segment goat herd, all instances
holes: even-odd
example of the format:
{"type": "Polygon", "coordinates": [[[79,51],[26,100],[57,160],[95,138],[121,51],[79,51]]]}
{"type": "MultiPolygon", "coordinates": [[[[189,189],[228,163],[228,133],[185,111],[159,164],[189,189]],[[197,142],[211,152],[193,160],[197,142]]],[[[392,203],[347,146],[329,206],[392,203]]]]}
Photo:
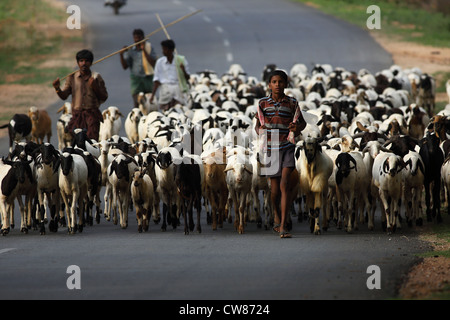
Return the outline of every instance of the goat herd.
{"type": "MultiPolygon", "coordinates": [[[[165,230],[168,224],[175,228],[183,223],[185,235],[193,231],[201,232],[200,213],[205,209],[208,224],[215,230],[222,227],[225,221],[232,222],[239,233],[243,233],[248,221],[256,221],[258,227],[270,229],[273,222],[272,209],[275,204],[270,195],[270,182],[261,172],[261,154],[257,135],[254,129],[259,98],[267,95],[266,76],[276,65],[266,65],[260,80],[246,74],[240,65],[234,64],[221,76],[208,70],[191,75],[190,102],[186,105],[177,105],[165,112],[150,104],[148,95],[141,94],[139,108],[132,109],[125,117],[116,106],[108,106],[103,112],[99,141],[89,140],[84,129],[77,129],[69,135],[64,129],[71,117],[71,105],[67,101],[58,112],[63,112],[57,123],[58,148],[51,144],[51,121],[45,111],[32,107],[29,114],[16,114],[8,125],[10,138],[9,154],[0,160],[0,202],[2,234],[6,236],[14,226],[14,204],[18,201],[21,217],[21,233],[39,229],[45,235],[47,223],[49,231],[56,232],[62,225],[71,233],[82,232],[84,226],[100,223],[102,211],[106,220],[127,228],[129,211],[135,211],[139,232],[148,231],[151,219],[165,230]],[[123,117],[126,136],[120,136],[123,117]],[[99,196],[104,188],[103,207],[99,196]],[[194,208],[198,212],[194,223],[194,208]]],[[[450,164],[447,160],[450,104],[436,115],[434,109],[435,79],[416,68],[405,70],[395,65],[374,74],[364,69],[354,72],[324,64],[315,66],[310,70],[303,64],[296,64],[289,70],[290,86],[284,93],[297,98],[307,124],[296,144],[296,166],[288,182],[290,210],[288,217],[288,229],[292,228],[293,217],[308,218],[311,233],[320,234],[333,221],[341,229],[351,232],[366,223],[369,230],[373,230],[376,205],[380,205],[383,231],[390,233],[401,227],[404,217],[409,226],[422,224],[423,220],[441,222],[441,200],[447,201],[450,193],[450,164]]]]}

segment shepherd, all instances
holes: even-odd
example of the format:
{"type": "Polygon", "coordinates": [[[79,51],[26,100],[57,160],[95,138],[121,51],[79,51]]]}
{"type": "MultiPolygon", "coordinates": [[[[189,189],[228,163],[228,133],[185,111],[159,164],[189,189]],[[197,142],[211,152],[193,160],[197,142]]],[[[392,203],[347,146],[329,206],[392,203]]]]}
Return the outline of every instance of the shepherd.
{"type": "Polygon", "coordinates": [[[72,133],[74,129],[83,128],[87,130],[87,134],[89,138],[98,141],[100,124],[104,120],[99,109],[101,104],[107,100],[108,96],[104,80],[99,73],[91,71],[90,67],[92,66],[94,56],[91,51],[84,49],[75,54],[79,70],[67,77],[64,88],[61,91],[60,84],[60,79],[58,78],[53,82],[53,86],[57,94],[62,100],[66,100],[72,94],[72,118],[67,127],[68,132],[72,133]]]}
{"type": "Polygon", "coordinates": [[[157,91],[159,96],[158,102],[159,106],[162,110],[167,110],[169,109],[178,103],[183,104],[187,104],[187,95],[189,92],[189,83],[188,81],[190,77],[188,63],[187,59],[183,56],[174,53],[175,49],[175,43],[172,39],[168,39],[161,42],[162,50],[164,56],[158,59],[155,66],[153,81],[154,82],[153,91],[150,100],[152,104],[157,91]]]}

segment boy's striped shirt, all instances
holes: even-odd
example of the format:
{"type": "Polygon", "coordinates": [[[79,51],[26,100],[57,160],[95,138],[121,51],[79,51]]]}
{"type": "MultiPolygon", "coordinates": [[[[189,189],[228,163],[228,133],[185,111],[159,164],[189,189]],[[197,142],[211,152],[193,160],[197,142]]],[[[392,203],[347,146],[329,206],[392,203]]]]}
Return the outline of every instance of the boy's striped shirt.
{"type": "MultiPolygon", "coordinates": [[[[288,126],[293,120],[296,111],[299,107],[298,102],[295,98],[285,95],[281,102],[277,102],[270,96],[260,99],[259,104],[260,111],[262,111],[264,118],[264,124],[267,129],[267,146],[268,150],[275,149],[282,149],[294,146],[288,140],[289,130],[288,126]],[[278,141],[272,141],[271,137],[276,132],[273,130],[278,130],[279,137],[278,141]]],[[[257,130],[259,129],[260,123],[259,118],[258,121],[257,130]]]]}

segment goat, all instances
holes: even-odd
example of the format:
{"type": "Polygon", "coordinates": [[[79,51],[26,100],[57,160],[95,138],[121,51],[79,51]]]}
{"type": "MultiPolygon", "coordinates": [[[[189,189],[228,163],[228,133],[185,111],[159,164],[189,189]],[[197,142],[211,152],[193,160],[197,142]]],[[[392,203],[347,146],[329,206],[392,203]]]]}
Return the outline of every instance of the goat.
{"type": "Polygon", "coordinates": [[[175,177],[175,165],[180,163],[181,156],[178,150],[172,147],[165,147],[160,150],[156,158],[155,174],[158,184],[157,190],[163,203],[163,222],[161,228],[162,231],[166,231],[167,223],[171,224],[174,229],[176,228],[177,224],[176,209],[178,201],[178,195],[176,190],[175,177]]]}
{"type": "Polygon", "coordinates": [[[234,204],[235,214],[235,220],[234,225],[239,234],[243,234],[246,222],[245,219],[245,212],[247,197],[251,192],[253,168],[251,164],[248,160],[248,155],[241,152],[233,153],[227,157],[227,165],[224,171],[226,174],[226,180],[231,202],[229,204],[229,209],[234,204]]]}
{"type": "Polygon", "coordinates": [[[259,160],[259,154],[256,149],[250,156],[250,160],[253,169],[251,194],[253,198],[253,206],[256,217],[257,226],[261,227],[262,222],[261,215],[261,209],[259,197],[259,191],[263,191],[263,209],[265,213],[265,225],[266,231],[268,228],[269,218],[272,214],[271,209],[272,207],[270,191],[269,180],[266,176],[261,176],[261,164],[259,160]]]}
{"type": "MultiPolygon", "coordinates": [[[[34,181],[33,178],[30,166],[31,160],[23,160],[13,161],[2,159],[0,166],[0,202],[1,224],[2,222],[1,232],[3,236],[7,235],[10,230],[10,221],[12,220],[14,199],[18,196],[22,186],[34,181]]],[[[25,219],[22,214],[22,221],[21,230],[23,231],[25,219]]]]}
{"type": "Polygon", "coordinates": [[[139,167],[135,169],[131,185],[131,198],[136,209],[136,215],[138,223],[138,232],[147,231],[149,230],[149,216],[151,212],[153,205],[153,200],[154,189],[152,180],[143,167],[139,167]]]}
{"type": "Polygon", "coordinates": [[[194,159],[190,157],[183,157],[182,162],[178,165],[175,166],[175,181],[180,202],[181,210],[183,214],[184,224],[184,231],[186,235],[189,234],[189,231],[193,231],[195,225],[193,221],[193,207],[195,207],[197,211],[197,224],[196,229],[198,233],[201,233],[200,216],[201,210],[202,188],[202,176],[200,167],[201,163],[196,163],[194,159]]]}
{"type": "Polygon", "coordinates": [[[158,111],[158,104],[156,103],[150,103],[150,98],[151,94],[149,93],[145,94],[142,92],[140,92],[137,99],[139,107],[139,108],[144,115],[146,115],[153,111],[158,111]]]}
{"type": "Polygon", "coordinates": [[[139,140],[139,131],[138,131],[140,120],[143,116],[143,115],[142,111],[138,108],[133,108],[129,113],[126,118],[124,125],[125,131],[127,136],[131,143],[137,143],[139,140]]]}
{"type": "Polygon", "coordinates": [[[117,207],[118,205],[120,220],[120,225],[122,229],[126,229],[128,226],[128,213],[130,201],[130,189],[131,181],[134,170],[138,167],[137,163],[133,157],[126,154],[120,154],[109,164],[107,171],[109,183],[111,184],[113,198],[112,203],[114,215],[112,223],[117,224],[117,207]]]}
{"type": "Polygon", "coordinates": [[[116,106],[110,106],[102,112],[103,120],[100,124],[99,135],[99,141],[108,139],[115,135],[119,134],[122,124],[122,119],[121,121],[122,114],[116,106]]]}
{"type": "Polygon", "coordinates": [[[212,226],[212,230],[217,230],[217,227],[223,228],[223,220],[225,216],[226,206],[229,193],[226,180],[226,175],[225,171],[226,165],[226,156],[225,147],[221,148],[202,156],[203,163],[205,174],[205,178],[206,196],[211,206],[212,226]]]}
{"type": "Polygon", "coordinates": [[[31,141],[31,136],[32,124],[31,120],[28,115],[24,114],[15,114],[9,122],[10,123],[0,126],[0,129],[8,127],[10,149],[9,147],[10,153],[13,149],[13,143],[25,140],[26,142],[31,141]]]}
{"type": "Polygon", "coordinates": [[[336,158],[335,162],[337,170],[336,173],[336,193],[338,204],[338,221],[340,222],[342,218],[347,221],[346,231],[351,232],[353,228],[353,218],[355,211],[355,195],[357,188],[357,164],[355,159],[347,152],[341,152],[336,158]]]}
{"type": "Polygon", "coordinates": [[[30,117],[32,124],[32,128],[31,132],[32,140],[33,141],[41,145],[44,141],[44,138],[47,137],[47,142],[51,142],[50,141],[52,134],[52,122],[46,110],[40,110],[33,106],[28,110],[28,116],[30,117]]]}
{"type": "Polygon", "coordinates": [[[73,135],[72,140],[70,145],[73,147],[77,147],[83,150],[88,152],[97,158],[100,156],[100,149],[96,146],[96,142],[95,140],[91,140],[87,135],[87,130],[78,128],[73,130],[73,135]]]}
{"type": "Polygon", "coordinates": [[[36,183],[39,208],[39,213],[40,233],[45,235],[45,226],[44,221],[49,215],[47,214],[49,205],[48,203],[50,200],[50,212],[51,220],[49,226],[49,230],[56,233],[58,226],[58,220],[64,217],[61,212],[60,217],[56,217],[56,210],[59,210],[60,204],[59,178],[60,154],[51,143],[45,143],[33,152],[34,162],[34,176],[36,183]]]}
{"type": "MultiPolygon", "coordinates": [[[[309,215],[310,221],[310,232],[318,235],[321,233],[319,224],[320,220],[320,212],[327,212],[325,208],[328,189],[328,180],[333,171],[333,162],[327,154],[323,153],[318,139],[313,137],[307,137],[304,141],[303,148],[297,148],[296,153],[296,166],[299,173],[300,185],[300,190],[306,197],[306,204],[310,211],[309,215]]],[[[323,217],[322,222],[322,227],[325,231],[328,227],[328,217],[323,217]]]]}
{"type": "Polygon", "coordinates": [[[72,154],[68,152],[64,152],[60,157],[61,161],[59,172],[59,184],[60,193],[65,205],[67,217],[68,231],[70,234],[74,234],[78,231],[82,233],[83,229],[84,203],[88,189],[88,168],[82,156],[76,154],[72,154]],[[78,224],[76,224],[77,210],[78,208],[78,224]]]}
{"type": "Polygon", "coordinates": [[[57,122],[57,126],[56,124],[57,129],[58,143],[58,149],[63,151],[64,147],[69,147],[71,144],[72,139],[72,135],[68,132],[67,133],[67,128],[69,123],[72,118],[72,114],[67,113],[63,113],[60,117],[57,122]]]}
{"type": "Polygon", "coordinates": [[[422,215],[422,194],[425,176],[425,170],[423,162],[419,154],[415,151],[411,151],[402,158],[405,164],[405,170],[402,171],[403,175],[403,197],[405,201],[405,209],[407,222],[410,227],[414,221],[419,226],[423,224],[422,215]]]}
{"type": "Polygon", "coordinates": [[[418,140],[408,135],[394,135],[389,138],[382,146],[390,150],[397,155],[398,155],[403,158],[405,155],[409,153],[409,151],[414,151],[419,142],[418,140]]]}
{"type": "Polygon", "coordinates": [[[154,207],[152,216],[155,224],[159,223],[160,219],[160,207],[159,209],[160,198],[159,194],[157,190],[158,184],[155,171],[155,166],[156,164],[155,159],[158,153],[158,150],[149,150],[136,154],[135,159],[140,167],[149,175],[152,181],[153,189],[153,201],[154,207]]]}
{"type": "Polygon", "coordinates": [[[78,148],[73,148],[69,147],[62,150],[64,151],[77,154],[82,156],[86,163],[88,170],[88,180],[87,201],[85,210],[87,223],[92,226],[93,224],[93,218],[92,209],[95,201],[96,207],[96,222],[100,224],[100,215],[101,211],[100,206],[100,191],[102,184],[102,167],[99,159],[94,156],[88,152],[78,148]]]}
{"type": "MultiPolygon", "coordinates": [[[[34,204],[37,190],[36,183],[32,175],[31,178],[27,178],[25,182],[21,184],[17,194],[21,216],[21,233],[28,233],[28,230],[31,229],[32,225],[34,226],[36,221],[35,216],[35,208],[34,204]],[[21,199],[23,195],[25,199],[21,199]]],[[[29,142],[21,142],[16,145],[13,151],[10,155],[10,160],[15,161],[20,160],[27,161],[33,158],[33,154],[39,145],[31,141],[29,142]]],[[[32,160],[29,165],[32,172],[34,167],[34,161],[32,160]]],[[[14,218],[11,222],[11,227],[14,228],[14,218]]],[[[28,171],[27,167],[25,171],[28,171]]],[[[11,216],[13,219],[14,215],[11,216]]]]}
{"type": "Polygon", "coordinates": [[[411,113],[411,114],[407,121],[408,131],[410,136],[416,139],[421,139],[424,135],[426,129],[430,121],[430,118],[426,112],[415,104],[411,104],[408,109],[411,113]]]}
{"type": "Polygon", "coordinates": [[[438,223],[442,222],[442,218],[440,214],[440,194],[441,178],[440,171],[444,161],[444,156],[439,144],[439,139],[435,133],[428,133],[424,138],[420,140],[419,145],[420,149],[419,153],[423,161],[425,169],[424,188],[425,186],[425,201],[427,209],[426,213],[427,215],[427,221],[432,221],[435,217],[438,223]],[[430,202],[432,196],[432,207],[430,202]]]}
{"type": "Polygon", "coordinates": [[[405,167],[402,157],[390,152],[380,152],[374,160],[372,171],[372,177],[374,186],[378,188],[380,197],[383,207],[385,216],[382,218],[386,220],[386,227],[388,234],[396,231],[397,227],[400,227],[399,219],[402,191],[402,175],[401,170],[405,167]]]}
{"type": "Polygon", "coordinates": [[[421,74],[420,77],[420,81],[418,87],[417,100],[416,102],[418,106],[423,108],[427,111],[429,116],[434,116],[435,98],[435,94],[436,88],[435,79],[431,76],[427,74],[421,74]]]}

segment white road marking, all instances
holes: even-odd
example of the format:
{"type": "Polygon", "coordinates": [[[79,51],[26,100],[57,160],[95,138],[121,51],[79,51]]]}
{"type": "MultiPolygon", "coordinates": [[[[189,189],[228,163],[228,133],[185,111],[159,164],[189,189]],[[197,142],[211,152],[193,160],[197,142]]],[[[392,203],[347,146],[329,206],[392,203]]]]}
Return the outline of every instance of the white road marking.
{"type": "Polygon", "coordinates": [[[0,254],[1,254],[17,249],[15,248],[8,248],[4,249],[0,249],[0,254]]]}

